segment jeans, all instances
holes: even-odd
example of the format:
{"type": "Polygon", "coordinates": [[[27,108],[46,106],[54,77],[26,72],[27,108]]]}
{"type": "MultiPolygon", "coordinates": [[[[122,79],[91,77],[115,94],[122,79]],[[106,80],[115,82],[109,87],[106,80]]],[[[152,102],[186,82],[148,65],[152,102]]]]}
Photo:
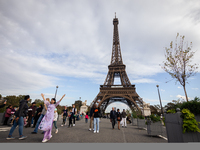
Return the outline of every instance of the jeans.
{"type": "Polygon", "coordinates": [[[116,124],[116,119],[115,118],[110,120],[112,120],[112,127],[114,130],[115,122],[116,124]]]}
{"type": "Polygon", "coordinates": [[[57,121],[53,121],[54,126],[57,130],[57,124],[56,126],[57,121]]]}
{"type": "Polygon", "coordinates": [[[45,115],[41,114],[38,120],[35,128],[34,131],[35,132],[37,133],[38,131],[38,127],[41,121],[44,116],[45,115]]]}
{"type": "Polygon", "coordinates": [[[94,118],[94,131],[99,131],[99,118],[94,118]],[[97,124],[97,128],[96,130],[96,126],[97,124]]]}
{"type": "Polygon", "coordinates": [[[23,130],[24,122],[23,117],[19,117],[18,122],[17,122],[14,120],[13,126],[11,128],[9,134],[9,136],[13,136],[12,135],[14,131],[18,124],[19,126],[19,136],[22,136],[23,134],[23,130]]]}
{"type": "Polygon", "coordinates": [[[63,116],[63,124],[67,123],[66,122],[66,120],[67,116],[63,116]]]}

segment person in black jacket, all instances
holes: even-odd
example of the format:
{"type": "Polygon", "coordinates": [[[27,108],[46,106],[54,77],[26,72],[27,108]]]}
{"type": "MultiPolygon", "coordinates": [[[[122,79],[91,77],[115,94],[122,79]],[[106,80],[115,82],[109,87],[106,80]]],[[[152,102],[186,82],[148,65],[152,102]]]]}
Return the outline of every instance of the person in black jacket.
{"type": "Polygon", "coordinates": [[[94,108],[92,118],[93,116],[94,128],[94,133],[99,133],[99,118],[101,113],[100,110],[99,105],[97,108],[97,104],[94,104],[94,108]]]}
{"type": "Polygon", "coordinates": [[[31,126],[31,123],[32,119],[35,115],[35,114],[37,107],[35,106],[36,104],[34,101],[30,107],[29,106],[28,113],[28,122],[25,127],[26,127],[26,128],[31,126]]]}
{"type": "Polygon", "coordinates": [[[117,109],[117,113],[116,113],[118,125],[118,129],[120,130],[120,123],[122,119],[121,114],[119,111],[119,109],[117,109]]]}
{"type": "Polygon", "coordinates": [[[15,115],[16,117],[14,121],[13,125],[10,130],[8,137],[5,139],[14,139],[16,138],[12,136],[12,134],[17,126],[18,124],[19,126],[19,139],[24,139],[28,137],[26,136],[24,136],[23,133],[24,119],[22,119],[26,116],[27,116],[28,105],[27,104],[30,99],[30,96],[28,95],[26,95],[23,101],[22,99],[20,102],[18,111],[15,112],[15,115]]]}
{"type": "Polygon", "coordinates": [[[35,128],[37,122],[40,116],[43,109],[43,105],[41,104],[36,110],[36,112],[34,118],[34,124],[32,128],[35,128]]]}
{"type": "Polygon", "coordinates": [[[112,128],[114,129],[116,118],[116,110],[115,112],[114,107],[112,107],[112,110],[110,112],[110,120],[112,123],[112,128]]]}

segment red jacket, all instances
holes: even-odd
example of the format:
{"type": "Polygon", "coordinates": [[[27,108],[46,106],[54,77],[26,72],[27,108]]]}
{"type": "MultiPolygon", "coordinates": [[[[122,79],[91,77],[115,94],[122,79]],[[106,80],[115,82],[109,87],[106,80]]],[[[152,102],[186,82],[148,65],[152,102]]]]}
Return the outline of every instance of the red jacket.
{"type": "Polygon", "coordinates": [[[5,117],[10,117],[11,115],[11,109],[9,108],[6,109],[5,117]]]}

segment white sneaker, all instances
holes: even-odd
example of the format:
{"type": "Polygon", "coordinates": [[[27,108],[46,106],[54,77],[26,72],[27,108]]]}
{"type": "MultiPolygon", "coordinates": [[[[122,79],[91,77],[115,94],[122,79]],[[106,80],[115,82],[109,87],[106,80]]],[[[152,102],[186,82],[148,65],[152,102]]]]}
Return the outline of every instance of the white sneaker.
{"type": "Polygon", "coordinates": [[[96,131],[93,132],[96,133],[96,131]]]}
{"type": "Polygon", "coordinates": [[[52,138],[52,135],[49,137],[52,138]]]}
{"type": "Polygon", "coordinates": [[[67,125],[65,122],[65,127],[67,125]]]}
{"type": "Polygon", "coordinates": [[[55,133],[58,133],[58,129],[56,129],[55,133]]]}
{"type": "Polygon", "coordinates": [[[48,139],[44,139],[46,140],[42,140],[43,143],[48,141],[48,139]]]}
{"type": "Polygon", "coordinates": [[[72,125],[75,126],[75,124],[72,125]]]}
{"type": "Polygon", "coordinates": [[[64,124],[60,125],[63,126],[63,125],[64,124]]]}
{"type": "Polygon", "coordinates": [[[96,132],[99,133],[99,131],[96,132]]]}
{"type": "Polygon", "coordinates": [[[91,128],[89,128],[89,131],[91,131],[91,128]]]}

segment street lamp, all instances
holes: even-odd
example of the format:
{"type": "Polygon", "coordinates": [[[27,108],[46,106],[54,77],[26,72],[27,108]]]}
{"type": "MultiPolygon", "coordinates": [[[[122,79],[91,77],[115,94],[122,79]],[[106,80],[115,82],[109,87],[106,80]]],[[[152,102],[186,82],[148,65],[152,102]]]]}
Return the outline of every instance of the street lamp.
{"type": "Polygon", "coordinates": [[[56,97],[58,86],[56,86],[55,98],[56,100],[56,97]]]}
{"type": "Polygon", "coordinates": [[[161,110],[161,114],[163,114],[163,110],[161,100],[159,89],[159,85],[156,85],[157,89],[158,89],[158,93],[160,102],[161,110]]]}

